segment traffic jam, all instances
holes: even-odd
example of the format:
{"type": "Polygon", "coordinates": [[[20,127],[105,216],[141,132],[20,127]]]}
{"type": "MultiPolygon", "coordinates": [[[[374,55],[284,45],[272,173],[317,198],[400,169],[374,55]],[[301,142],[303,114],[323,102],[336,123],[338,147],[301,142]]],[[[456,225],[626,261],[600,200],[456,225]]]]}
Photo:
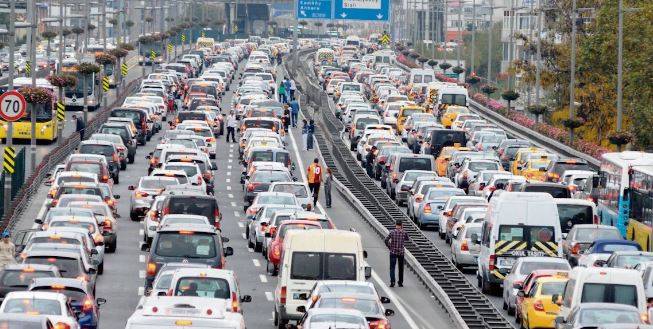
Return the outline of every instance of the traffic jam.
{"type": "MultiPolygon", "coordinates": [[[[142,293],[133,312],[119,328],[246,328],[247,314],[269,313],[269,325],[279,328],[326,328],[391,329],[391,300],[369,280],[373,275],[363,238],[355,230],[338,228],[313,195],[301,159],[290,130],[289,100],[281,92],[287,74],[280,61],[293,50],[292,42],[274,37],[215,41],[201,36],[192,50],[171,62],[155,62],[134,93],[110,111],[108,120],[48,176],[43,216],[33,220],[33,228],[12,232],[16,260],[0,273],[0,314],[24,327],[35,322],[34,328],[99,328],[102,308],[112,300],[98,296],[96,289],[117,250],[138,246],[121,243],[119,227],[134,223],[140,227],[139,253],[142,257],[142,293]],[[248,274],[229,266],[236,259],[247,259],[266,268],[263,282],[272,281],[275,287],[262,310],[246,306],[254,302],[237,277],[248,274]],[[249,252],[236,254],[233,246],[242,234],[227,231],[225,209],[230,205],[243,210],[237,220],[249,252]],[[233,202],[222,189],[225,181],[239,180],[243,201],[233,202]],[[232,175],[215,160],[230,153],[228,164],[239,167],[240,177],[232,175]]],[[[582,159],[562,156],[510,134],[472,109],[467,88],[456,83],[438,81],[433,69],[407,69],[397,62],[394,52],[366,39],[352,36],[320,40],[302,39],[297,47],[313,51],[311,83],[321,86],[334,102],[322,105],[324,111],[332,111],[346,126],[340,137],[367,172],[439,249],[448,251],[451,262],[511,317],[519,328],[566,328],[597,327],[604,324],[644,325],[649,323],[649,305],[653,304],[653,255],[648,236],[642,239],[636,232],[648,214],[641,210],[612,218],[600,205],[616,206],[615,194],[629,189],[628,176],[647,175],[646,168],[632,167],[647,160],[645,153],[627,152],[604,154],[605,165],[626,178],[625,184],[582,159]]]]}
{"type": "Polygon", "coordinates": [[[437,80],[433,69],[412,69],[398,63],[394,51],[377,47],[366,40],[351,36],[344,40],[322,41],[314,56],[313,68],[317,82],[333,100],[332,112],[346,125],[340,137],[369,175],[394,200],[441,251],[448,252],[451,262],[492,299],[496,307],[504,309],[504,316],[513,316],[517,328],[569,328],[592,327],[614,323],[642,325],[650,323],[648,309],[653,301],[651,286],[653,259],[650,242],[650,219],[646,225],[647,202],[641,195],[629,213],[618,200],[629,187],[629,180],[640,176],[639,185],[630,184],[630,189],[651,187],[646,182],[651,157],[642,152],[607,153],[603,156],[600,173],[584,159],[561,156],[526,140],[515,137],[471,108],[468,91],[465,85],[437,80]]]}

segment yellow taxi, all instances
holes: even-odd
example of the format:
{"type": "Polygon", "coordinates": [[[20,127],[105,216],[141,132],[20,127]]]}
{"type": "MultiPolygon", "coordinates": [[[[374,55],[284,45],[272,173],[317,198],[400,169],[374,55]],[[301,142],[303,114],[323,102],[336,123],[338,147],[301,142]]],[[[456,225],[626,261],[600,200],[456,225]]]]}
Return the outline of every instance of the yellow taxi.
{"type": "Polygon", "coordinates": [[[540,158],[528,160],[525,165],[522,166],[521,170],[521,174],[529,180],[540,181],[546,181],[546,169],[551,160],[545,155],[540,158]]]}
{"type": "Polygon", "coordinates": [[[415,113],[427,113],[427,110],[423,107],[415,105],[406,105],[401,107],[397,116],[397,132],[400,136],[402,134],[404,129],[404,125],[408,117],[415,113]]]}
{"type": "Polygon", "coordinates": [[[435,160],[436,164],[437,172],[440,177],[444,177],[446,176],[448,164],[454,151],[471,151],[471,149],[466,147],[462,147],[459,143],[455,143],[454,146],[447,146],[443,148],[440,153],[435,160]]]}
{"type": "Polygon", "coordinates": [[[470,113],[470,111],[467,107],[463,106],[453,105],[449,105],[451,106],[446,107],[446,109],[444,113],[443,113],[441,117],[441,121],[442,125],[446,128],[451,128],[452,123],[455,118],[456,118],[458,114],[463,113],[470,113]]]}
{"type": "Polygon", "coordinates": [[[511,172],[515,175],[521,175],[521,171],[520,167],[526,163],[526,158],[532,154],[536,153],[540,153],[545,154],[545,152],[543,149],[535,147],[527,147],[523,148],[519,148],[515,154],[515,160],[510,164],[511,172]]]}
{"type": "Polygon", "coordinates": [[[543,277],[538,279],[528,292],[521,291],[518,293],[523,299],[520,311],[522,323],[522,327],[527,329],[534,328],[555,328],[554,321],[560,310],[560,306],[552,301],[552,295],[562,295],[568,279],[567,273],[562,272],[556,275],[548,277],[543,277]]]}

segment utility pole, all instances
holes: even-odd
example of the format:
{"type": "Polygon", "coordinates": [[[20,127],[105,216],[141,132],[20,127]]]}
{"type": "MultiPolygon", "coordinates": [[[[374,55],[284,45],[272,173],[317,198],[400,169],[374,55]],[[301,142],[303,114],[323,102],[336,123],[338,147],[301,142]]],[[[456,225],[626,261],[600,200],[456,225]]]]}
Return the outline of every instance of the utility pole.
{"type": "MultiPolygon", "coordinates": [[[[533,38],[534,26],[533,22],[534,12],[534,2],[535,1],[531,0],[530,4],[529,23],[529,41],[532,42],[533,38]]],[[[527,98],[527,106],[530,107],[531,103],[531,97],[532,89],[529,85],[528,89],[527,98]]],[[[530,51],[529,58],[529,64],[530,66],[533,61],[534,57],[532,51],[530,51]]]]}
{"type": "Polygon", "coordinates": [[[476,0],[473,0],[472,9],[472,27],[471,46],[470,67],[470,72],[475,75],[475,48],[477,23],[476,12],[476,0]]]}
{"type": "MultiPolygon", "coordinates": [[[[577,0],[572,0],[572,11],[571,13],[572,17],[571,21],[572,21],[571,49],[570,77],[569,92],[569,120],[574,119],[575,113],[575,80],[576,52],[577,16],[577,0]]],[[[574,136],[573,129],[569,129],[570,144],[573,144],[574,136]]]]}
{"type": "Polygon", "coordinates": [[[88,49],[89,37],[90,39],[89,31],[90,17],[90,2],[89,0],[85,0],[85,13],[86,13],[84,29],[84,41],[83,54],[88,49]]]}
{"type": "Polygon", "coordinates": [[[616,131],[617,133],[621,132],[622,128],[623,112],[623,15],[624,11],[623,4],[623,0],[619,0],[618,5],[618,64],[617,71],[618,69],[617,90],[617,116],[616,131]]]}
{"type": "MultiPolygon", "coordinates": [[[[31,9],[30,22],[30,43],[29,47],[31,68],[31,84],[34,89],[36,86],[36,74],[37,70],[36,59],[36,53],[37,21],[36,0],[31,0],[29,7],[31,9]]],[[[29,111],[31,120],[30,156],[30,173],[33,173],[36,167],[36,119],[37,107],[44,105],[31,104],[31,110],[29,111]]]]}
{"type": "Polygon", "coordinates": [[[535,100],[538,107],[541,105],[541,99],[540,95],[541,91],[541,64],[542,58],[541,51],[542,27],[542,17],[543,11],[542,4],[542,0],[538,0],[538,26],[537,31],[538,29],[538,35],[536,47],[536,61],[537,59],[536,68],[536,91],[535,100]]]}
{"type": "Polygon", "coordinates": [[[464,2],[459,0],[458,5],[459,5],[458,12],[458,32],[457,53],[457,66],[460,67],[461,65],[461,49],[463,41],[462,32],[462,24],[463,26],[462,14],[464,2]]]}
{"type": "Polygon", "coordinates": [[[492,60],[493,55],[492,57],[493,29],[494,24],[493,21],[494,1],[490,0],[490,20],[488,38],[488,56],[487,79],[488,86],[491,82],[492,60]]]}
{"type": "MultiPolygon", "coordinates": [[[[509,47],[508,56],[508,65],[507,70],[510,71],[510,67],[512,67],[514,58],[514,32],[515,10],[515,5],[514,0],[511,0],[510,7],[509,15],[510,23],[509,47]]],[[[508,89],[513,91],[513,75],[509,73],[508,76],[508,89]]]]}
{"type": "MultiPolygon", "coordinates": [[[[9,36],[9,56],[8,77],[8,90],[13,90],[13,84],[15,68],[14,69],[15,33],[15,19],[9,19],[9,28],[8,32],[9,36]]],[[[3,206],[4,211],[7,212],[11,204],[12,173],[4,172],[4,183],[3,206]]],[[[7,122],[6,144],[8,148],[13,146],[13,122],[7,122]]],[[[10,17],[15,17],[15,6],[16,0],[10,0],[10,17]]]]}
{"type": "MultiPolygon", "coordinates": [[[[65,4],[64,0],[59,0],[59,18],[60,16],[59,25],[59,37],[58,58],[58,62],[57,73],[60,74],[62,73],[63,54],[65,46],[65,39],[63,35],[64,28],[65,22],[65,4]]],[[[62,138],[65,122],[65,117],[64,120],[59,120],[58,123],[57,144],[60,145],[63,143],[63,136],[62,138]]],[[[63,102],[64,91],[64,87],[59,87],[59,97],[58,102],[63,102]]]]}

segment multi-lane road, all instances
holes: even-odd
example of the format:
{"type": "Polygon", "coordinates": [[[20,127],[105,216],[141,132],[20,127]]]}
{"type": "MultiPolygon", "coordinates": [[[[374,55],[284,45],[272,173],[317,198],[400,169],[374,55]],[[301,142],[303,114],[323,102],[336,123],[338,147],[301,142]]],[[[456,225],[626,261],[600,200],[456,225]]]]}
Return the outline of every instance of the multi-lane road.
{"type": "MultiPolygon", "coordinates": [[[[240,179],[242,167],[238,161],[238,144],[224,142],[224,138],[219,138],[217,146],[217,159],[218,169],[215,184],[215,193],[223,215],[223,235],[231,240],[226,244],[234,248],[234,255],[227,259],[227,268],[234,270],[239,279],[241,292],[252,296],[252,302],[243,305],[247,328],[272,328],[273,296],[277,279],[266,272],[266,264],[263,257],[248,247],[244,235],[246,220],[243,211],[243,191],[240,179]]],[[[145,146],[139,147],[135,163],[128,166],[127,170],[121,173],[121,184],[114,186],[114,194],[120,194],[118,211],[121,216],[118,220],[118,247],[116,253],[106,255],[105,272],[97,281],[97,297],[107,298],[108,302],[102,306],[100,328],[123,328],[126,320],[134,310],[143,293],[146,255],[139,250],[142,239],[142,223],[129,221],[129,195],[128,185],[137,183],[140,177],[147,174],[147,161],[144,157],[155,148],[160,133],[145,146]]],[[[368,254],[367,261],[374,271],[371,279],[381,295],[389,297],[393,302],[385,306],[395,311],[395,315],[390,319],[393,327],[402,329],[431,328],[451,328],[452,324],[447,315],[434,298],[421,284],[416,276],[407,269],[404,288],[389,288],[387,284],[389,280],[387,272],[389,262],[387,249],[382,240],[334,189],[332,208],[317,207],[319,211],[326,212],[340,229],[354,229],[362,235],[364,247],[368,254]]],[[[294,127],[288,137],[288,146],[296,166],[295,175],[300,179],[305,178],[305,168],[317,155],[315,150],[307,151],[301,149],[301,133],[294,127]]],[[[34,219],[42,215],[44,209],[36,204],[26,210],[14,230],[32,227],[34,219]]],[[[33,199],[40,203],[45,199],[47,188],[43,185],[33,199]]],[[[223,99],[223,110],[228,112],[231,101],[231,92],[227,92],[223,99]]],[[[139,75],[141,70],[137,69],[130,74],[139,75]]]]}

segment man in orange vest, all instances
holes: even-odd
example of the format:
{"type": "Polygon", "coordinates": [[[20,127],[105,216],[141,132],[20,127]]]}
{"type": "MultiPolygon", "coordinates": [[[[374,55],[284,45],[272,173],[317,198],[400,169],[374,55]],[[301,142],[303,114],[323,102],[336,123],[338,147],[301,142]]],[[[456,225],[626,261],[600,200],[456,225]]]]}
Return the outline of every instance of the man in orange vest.
{"type": "Polygon", "coordinates": [[[310,191],[313,193],[313,202],[314,200],[313,206],[315,207],[317,204],[322,176],[322,168],[319,164],[319,159],[315,158],[312,164],[308,167],[307,172],[307,178],[310,191]]]}

